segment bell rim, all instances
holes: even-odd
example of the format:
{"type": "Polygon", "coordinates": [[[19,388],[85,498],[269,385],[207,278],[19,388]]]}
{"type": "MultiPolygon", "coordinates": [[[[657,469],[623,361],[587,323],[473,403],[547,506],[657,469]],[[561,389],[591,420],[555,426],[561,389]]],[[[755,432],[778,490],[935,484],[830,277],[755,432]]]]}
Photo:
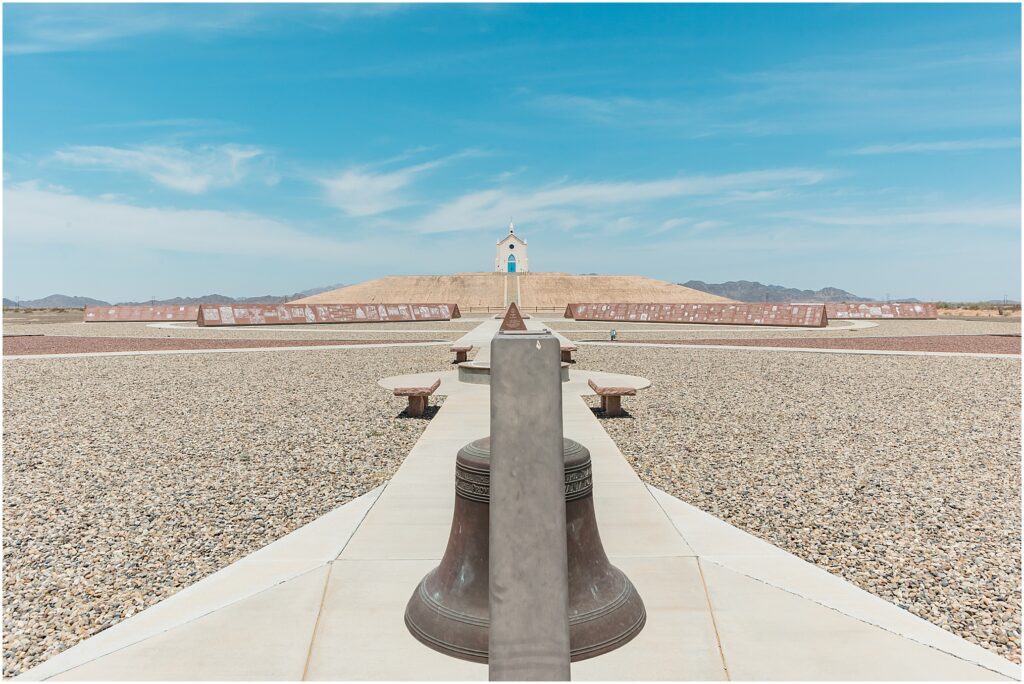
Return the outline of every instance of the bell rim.
{"type": "MultiPolygon", "coordinates": [[[[424,645],[439,653],[464,660],[487,664],[489,655],[488,650],[476,649],[437,639],[414,621],[414,607],[417,603],[431,615],[444,621],[469,626],[475,629],[489,630],[489,619],[468,621],[461,620],[457,617],[473,617],[444,607],[432,600],[422,587],[428,577],[424,577],[408,602],[404,616],[404,622],[411,636],[424,645]]],[[[629,578],[623,572],[622,576],[626,585],[622,594],[614,601],[601,609],[585,614],[591,618],[583,620],[570,618],[570,629],[594,622],[600,618],[627,607],[634,600],[638,614],[635,621],[625,629],[601,641],[570,648],[570,661],[576,662],[593,658],[618,649],[632,641],[645,628],[647,617],[646,606],[629,578]]]]}

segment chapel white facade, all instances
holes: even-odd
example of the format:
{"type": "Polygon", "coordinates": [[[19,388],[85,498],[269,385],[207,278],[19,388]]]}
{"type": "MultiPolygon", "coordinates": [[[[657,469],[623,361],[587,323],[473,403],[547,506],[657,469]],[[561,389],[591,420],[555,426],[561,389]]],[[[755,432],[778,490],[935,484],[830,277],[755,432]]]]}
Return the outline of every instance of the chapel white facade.
{"type": "Polygon", "coordinates": [[[507,236],[497,242],[496,249],[495,271],[507,273],[524,272],[529,272],[527,242],[516,235],[514,225],[510,222],[507,236]]]}

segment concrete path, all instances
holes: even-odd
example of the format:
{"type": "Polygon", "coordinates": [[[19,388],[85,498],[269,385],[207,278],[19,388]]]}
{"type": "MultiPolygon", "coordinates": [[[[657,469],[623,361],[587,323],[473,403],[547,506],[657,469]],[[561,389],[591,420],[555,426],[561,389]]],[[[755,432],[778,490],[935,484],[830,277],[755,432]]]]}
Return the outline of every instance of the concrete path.
{"type": "MultiPolygon", "coordinates": [[[[147,610],[91,638],[21,676],[25,679],[191,679],[486,680],[487,666],[449,658],[426,648],[409,635],[403,623],[404,606],[422,576],[437,564],[447,543],[454,502],[455,453],[462,445],[489,433],[489,386],[459,383],[455,371],[384,379],[383,388],[440,378],[444,403],[389,483],[338,509],[147,610]]],[[[577,680],[874,679],[988,680],[1020,678],[1020,668],[640,481],[584,400],[588,378],[643,388],[649,385],[643,378],[570,370],[570,381],[563,384],[564,435],[585,445],[592,454],[596,513],[607,555],[633,580],[648,609],[648,624],[636,639],[617,651],[572,665],[572,677],[577,680]]],[[[500,322],[484,321],[476,341],[500,322]]]]}
{"type": "MultiPolygon", "coordinates": [[[[454,342],[449,343],[453,346],[474,346],[476,355],[471,359],[478,363],[489,363],[490,351],[490,341],[498,331],[503,321],[499,318],[492,318],[482,322],[477,327],[454,342]]],[[[550,329],[546,320],[535,317],[524,318],[524,322],[528,330],[535,330],[550,329]]],[[[561,345],[573,345],[571,341],[564,336],[552,330],[551,332],[559,339],[561,345]]]]}

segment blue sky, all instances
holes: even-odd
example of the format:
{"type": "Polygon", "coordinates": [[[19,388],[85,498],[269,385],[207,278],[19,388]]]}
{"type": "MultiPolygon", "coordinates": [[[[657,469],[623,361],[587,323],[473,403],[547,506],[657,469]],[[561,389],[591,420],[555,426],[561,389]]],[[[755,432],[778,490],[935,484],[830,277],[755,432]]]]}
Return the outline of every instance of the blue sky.
{"type": "Polygon", "coordinates": [[[1020,296],[1020,7],[1012,5],[4,5],[4,295],[34,298],[57,292],[121,300],[219,293],[238,296],[283,293],[386,275],[491,270],[494,245],[511,217],[529,243],[532,270],[646,275],[676,282],[748,279],[802,288],[841,287],[862,296],[969,300],[1020,296]]]}

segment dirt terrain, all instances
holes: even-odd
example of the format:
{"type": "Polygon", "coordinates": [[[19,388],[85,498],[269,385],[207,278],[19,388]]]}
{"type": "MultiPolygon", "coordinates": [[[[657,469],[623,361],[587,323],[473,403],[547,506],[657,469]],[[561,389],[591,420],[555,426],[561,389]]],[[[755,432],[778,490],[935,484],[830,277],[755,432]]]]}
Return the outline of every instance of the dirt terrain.
{"type": "Polygon", "coordinates": [[[938,308],[938,314],[940,318],[950,318],[977,319],[999,318],[1020,321],[1021,319],[1021,310],[1019,306],[1010,306],[1006,307],[976,308],[965,307],[943,308],[938,308]]]}
{"type": "Polygon", "coordinates": [[[941,336],[885,337],[868,337],[840,339],[815,338],[791,339],[780,338],[764,339],[638,340],[623,340],[624,343],[661,344],[690,344],[711,345],[837,349],[883,351],[936,352],[1013,354],[1021,354],[1021,337],[1017,335],[945,335],[941,336]]]}
{"type": "MultiPolygon", "coordinates": [[[[42,336],[20,336],[6,337],[3,342],[3,356],[109,352],[167,351],[237,349],[274,348],[303,348],[313,346],[324,346],[373,344],[394,344],[396,340],[289,340],[267,339],[209,339],[90,337],[42,336]]],[[[408,342],[430,342],[435,340],[408,340],[408,342]]]]}
{"type": "Polygon", "coordinates": [[[80,309],[3,309],[3,324],[49,324],[58,323],[81,322],[84,316],[84,310],[80,309]]]}

